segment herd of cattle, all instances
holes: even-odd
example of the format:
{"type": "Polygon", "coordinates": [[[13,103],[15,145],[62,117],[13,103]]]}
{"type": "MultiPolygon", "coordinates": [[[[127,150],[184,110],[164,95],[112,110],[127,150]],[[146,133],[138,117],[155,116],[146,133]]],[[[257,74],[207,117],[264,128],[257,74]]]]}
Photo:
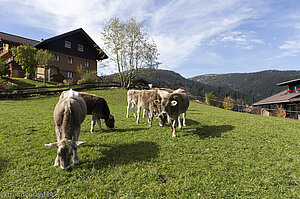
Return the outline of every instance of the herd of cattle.
{"type": "MultiPolygon", "coordinates": [[[[57,142],[46,144],[45,146],[57,149],[57,154],[54,165],[56,167],[60,166],[63,169],[68,169],[70,166],[71,158],[74,152],[73,161],[74,165],[79,164],[77,153],[77,148],[86,142],[78,141],[81,125],[87,115],[92,115],[91,127],[90,131],[93,132],[96,121],[101,132],[102,132],[101,123],[100,119],[104,119],[108,128],[114,129],[115,118],[111,114],[107,103],[104,98],[98,96],[85,93],[81,93],[71,90],[68,91],[65,91],[61,94],[58,102],[55,107],[53,117],[54,115],[55,129],[57,142]]],[[[154,116],[157,118],[160,126],[164,126],[166,121],[170,124],[172,131],[172,137],[176,137],[176,126],[178,121],[178,128],[181,129],[182,127],[180,119],[180,114],[182,114],[183,120],[183,126],[186,126],[186,112],[189,106],[189,100],[185,90],[181,89],[174,90],[163,88],[154,88],[150,90],[128,90],[127,95],[127,112],[126,117],[129,117],[130,104],[132,106],[133,114],[137,118],[136,122],[139,124],[141,107],[147,114],[147,119],[150,126],[152,126],[152,121],[154,116]],[[135,112],[135,107],[137,107],[137,115],[135,112]]]]}

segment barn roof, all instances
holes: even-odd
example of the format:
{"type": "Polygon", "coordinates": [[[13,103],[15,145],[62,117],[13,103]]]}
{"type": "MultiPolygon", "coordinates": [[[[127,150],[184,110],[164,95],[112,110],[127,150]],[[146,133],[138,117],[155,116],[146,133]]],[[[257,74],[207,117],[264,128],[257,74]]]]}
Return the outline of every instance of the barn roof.
{"type": "Polygon", "coordinates": [[[277,104],[291,102],[300,101],[300,92],[292,93],[287,93],[286,90],[279,93],[264,99],[260,101],[253,104],[253,106],[265,105],[270,104],[277,104]]]}
{"type": "Polygon", "coordinates": [[[23,37],[18,36],[2,32],[0,32],[0,41],[10,42],[12,43],[28,45],[33,46],[41,42],[34,40],[23,37]]]}

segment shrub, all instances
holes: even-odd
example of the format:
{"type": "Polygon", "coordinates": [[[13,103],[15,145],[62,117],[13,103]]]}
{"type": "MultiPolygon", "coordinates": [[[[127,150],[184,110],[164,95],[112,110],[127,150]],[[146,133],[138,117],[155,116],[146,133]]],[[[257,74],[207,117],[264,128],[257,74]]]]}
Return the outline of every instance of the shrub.
{"type": "Polygon", "coordinates": [[[205,100],[206,104],[213,106],[216,104],[217,100],[216,96],[211,93],[206,93],[205,96],[205,100]]]}
{"type": "Polygon", "coordinates": [[[77,71],[81,79],[77,81],[77,84],[81,84],[96,83],[100,81],[100,79],[97,75],[97,71],[91,71],[85,70],[85,71],[83,70],[81,64],[78,68],[77,66],[77,71]]]}
{"type": "Polygon", "coordinates": [[[74,84],[74,80],[70,79],[64,79],[63,82],[64,85],[70,85],[74,84]]]}
{"type": "Polygon", "coordinates": [[[232,110],[234,107],[234,99],[231,98],[231,96],[227,96],[229,97],[225,97],[223,103],[223,105],[224,109],[228,110],[232,110]]]}
{"type": "Polygon", "coordinates": [[[6,85],[7,89],[17,89],[18,87],[18,85],[14,83],[10,82],[7,82],[7,87],[6,85]]]}
{"type": "Polygon", "coordinates": [[[276,113],[277,117],[285,117],[286,115],[286,111],[283,107],[282,109],[282,104],[279,108],[278,104],[276,107],[276,113]]]}

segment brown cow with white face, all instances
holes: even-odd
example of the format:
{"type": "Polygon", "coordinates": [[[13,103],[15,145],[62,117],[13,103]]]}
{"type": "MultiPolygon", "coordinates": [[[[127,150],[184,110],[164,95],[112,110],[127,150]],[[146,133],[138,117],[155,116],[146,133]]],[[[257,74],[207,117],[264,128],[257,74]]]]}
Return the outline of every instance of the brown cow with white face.
{"type": "Polygon", "coordinates": [[[54,120],[56,125],[55,130],[56,132],[57,142],[44,145],[53,148],[57,148],[57,156],[54,165],[55,167],[59,166],[63,169],[67,169],[70,167],[70,163],[71,157],[74,151],[73,161],[74,165],[79,164],[77,153],[77,149],[81,144],[86,143],[78,141],[81,125],[85,118],[87,113],[87,109],[86,104],[79,93],[72,90],[64,91],[61,95],[59,101],[56,105],[53,116],[54,116],[54,120]]]}
{"type": "MultiPolygon", "coordinates": [[[[159,96],[160,94],[161,100],[161,113],[159,114],[165,115],[169,115],[167,116],[171,118],[170,119],[174,120],[172,126],[171,124],[172,132],[172,137],[176,137],[176,125],[177,121],[180,121],[180,115],[182,112],[183,116],[183,126],[186,126],[186,112],[189,106],[189,100],[187,95],[184,91],[183,89],[179,89],[172,92],[174,93],[169,93],[165,91],[158,91],[159,96]]],[[[181,125],[179,122],[179,129],[181,129],[181,125]]],[[[171,122],[171,120],[168,121],[171,122]]]]}

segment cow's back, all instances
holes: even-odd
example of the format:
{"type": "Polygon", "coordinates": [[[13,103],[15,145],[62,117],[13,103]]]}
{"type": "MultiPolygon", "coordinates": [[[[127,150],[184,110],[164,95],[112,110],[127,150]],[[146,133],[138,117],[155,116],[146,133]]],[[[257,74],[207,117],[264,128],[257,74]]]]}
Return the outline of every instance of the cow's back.
{"type": "MultiPolygon", "coordinates": [[[[82,125],[81,124],[84,120],[86,116],[87,110],[85,102],[82,97],[78,93],[73,91],[75,93],[74,95],[70,95],[67,93],[63,93],[60,97],[59,102],[57,103],[53,113],[54,119],[55,122],[57,127],[61,128],[61,133],[65,134],[64,137],[65,135],[71,133],[67,131],[72,131],[74,125],[78,126],[82,125]]],[[[71,136],[66,136],[69,137],[71,136]]]]}
{"type": "Polygon", "coordinates": [[[143,108],[147,109],[151,108],[152,102],[153,104],[153,100],[155,97],[156,94],[157,96],[157,92],[153,90],[144,90],[142,91],[141,91],[138,97],[138,102],[139,106],[143,107],[143,108]]]}
{"type": "Polygon", "coordinates": [[[95,114],[99,114],[101,113],[104,118],[110,114],[109,108],[107,103],[105,99],[99,96],[83,93],[81,93],[81,95],[85,102],[87,107],[87,113],[88,115],[95,114]]]}

